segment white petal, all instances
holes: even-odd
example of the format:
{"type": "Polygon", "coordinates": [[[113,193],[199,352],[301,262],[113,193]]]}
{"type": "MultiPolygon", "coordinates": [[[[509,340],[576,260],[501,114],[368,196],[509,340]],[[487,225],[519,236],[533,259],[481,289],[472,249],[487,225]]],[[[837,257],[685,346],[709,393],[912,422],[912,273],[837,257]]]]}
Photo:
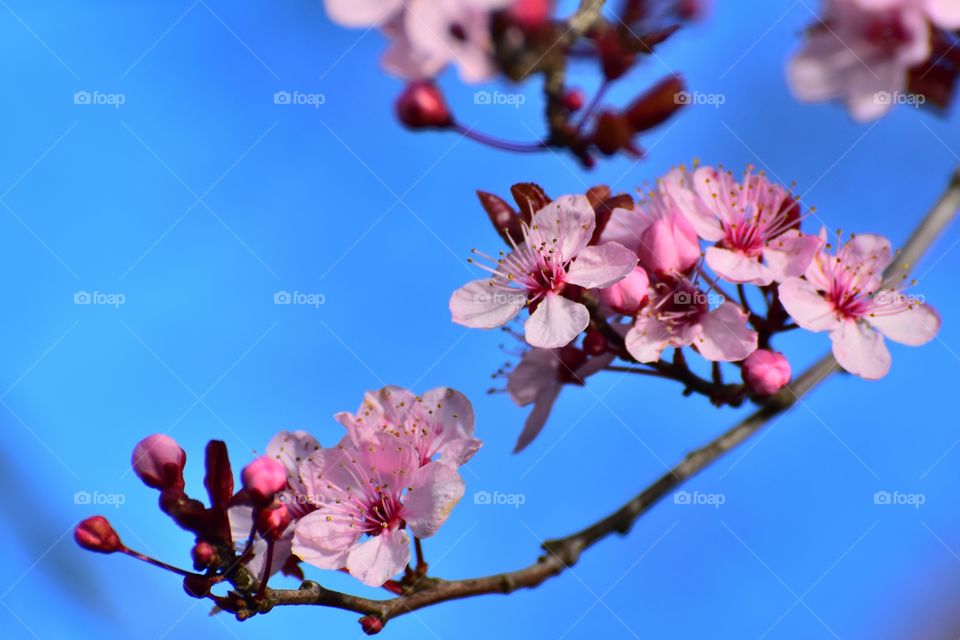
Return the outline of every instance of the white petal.
{"type": "Polygon", "coordinates": [[[779,294],[780,300],[786,310],[799,326],[810,331],[818,332],[834,329],[838,323],[835,310],[832,304],[819,293],[813,284],[803,278],[790,278],[779,286],[779,294]]]}
{"type": "Polygon", "coordinates": [[[608,242],[598,246],[589,246],[580,252],[565,277],[564,281],[587,288],[601,288],[610,286],[632,273],[638,262],[636,254],[625,247],[615,242],[608,242]]]}
{"type": "Polygon", "coordinates": [[[560,295],[551,293],[543,298],[535,311],[525,323],[525,334],[527,342],[533,346],[545,348],[557,348],[565,346],[574,340],[589,325],[589,312],[584,305],[570,300],[560,295]]]}
{"type": "Polygon", "coordinates": [[[493,328],[501,326],[516,316],[526,303],[526,291],[501,285],[490,279],[474,280],[456,291],[451,296],[449,304],[453,322],[472,328],[493,328]]]}

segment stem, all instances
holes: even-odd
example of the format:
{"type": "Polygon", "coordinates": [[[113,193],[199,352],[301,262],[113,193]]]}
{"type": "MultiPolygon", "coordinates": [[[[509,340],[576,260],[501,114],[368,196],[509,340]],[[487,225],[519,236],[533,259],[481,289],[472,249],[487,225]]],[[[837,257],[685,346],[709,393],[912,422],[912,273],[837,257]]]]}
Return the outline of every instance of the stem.
{"type": "Polygon", "coordinates": [[[603,97],[610,85],[610,81],[605,79],[599,87],[588,106],[583,111],[579,121],[575,129],[576,133],[581,133],[587,122],[599,105],[603,97]]]}
{"type": "Polygon", "coordinates": [[[422,576],[426,574],[427,568],[427,564],[424,559],[421,538],[414,536],[414,543],[417,563],[415,571],[418,575],[422,576]]]}
{"type": "Polygon", "coordinates": [[[179,568],[155,559],[138,552],[125,547],[119,551],[120,552],[159,568],[175,573],[184,577],[193,576],[199,577],[199,575],[179,568]]]}
{"type": "Polygon", "coordinates": [[[519,143],[501,140],[455,122],[449,127],[453,130],[459,133],[465,137],[480,143],[497,149],[515,152],[537,152],[542,151],[547,148],[545,144],[540,142],[534,143],[519,143]]]}
{"type": "Polygon", "coordinates": [[[262,601],[264,596],[271,573],[274,546],[275,542],[272,536],[267,539],[267,547],[265,554],[263,573],[258,589],[254,597],[255,601],[262,601]]]}

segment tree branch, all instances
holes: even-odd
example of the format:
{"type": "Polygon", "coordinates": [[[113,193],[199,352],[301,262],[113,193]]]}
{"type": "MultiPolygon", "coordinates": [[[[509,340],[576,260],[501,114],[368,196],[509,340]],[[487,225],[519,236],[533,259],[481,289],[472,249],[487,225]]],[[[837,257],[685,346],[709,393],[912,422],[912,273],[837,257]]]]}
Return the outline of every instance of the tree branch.
{"type": "MultiPolygon", "coordinates": [[[[624,505],[606,517],[571,535],[543,543],[544,553],[532,565],[513,571],[482,577],[449,581],[427,577],[419,579],[406,594],[387,600],[372,600],[326,589],[312,581],[306,581],[296,590],[267,589],[262,611],[277,605],[318,605],[339,608],[378,618],[383,623],[409,612],[437,603],[485,594],[508,594],[518,589],[535,587],[576,563],[581,553],[613,533],[626,534],[643,513],[683,483],[744,442],[774,418],[784,413],[839,367],[829,354],[801,374],[793,383],[768,400],[746,419],[704,446],[688,454],[686,458],[624,505]]],[[[892,265],[888,274],[900,271],[905,263],[913,267],[960,209],[960,170],[957,171],[943,195],[913,233],[900,254],[900,263],[892,265]]],[[[237,611],[238,618],[250,617],[254,611],[237,611]]],[[[589,4],[602,5],[602,2],[584,2],[581,6],[589,4]]]]}

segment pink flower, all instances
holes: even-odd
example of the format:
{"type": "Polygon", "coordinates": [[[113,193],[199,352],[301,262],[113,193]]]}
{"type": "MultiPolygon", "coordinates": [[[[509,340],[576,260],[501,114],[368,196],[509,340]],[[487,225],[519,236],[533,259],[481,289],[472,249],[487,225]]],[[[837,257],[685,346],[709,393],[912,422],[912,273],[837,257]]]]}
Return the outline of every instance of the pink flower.
{"type": "Polygon", "coordinates": [[[753,393],[761,395],[772,395],[789,383],[791,376],[791,366],[783,354],[765,349],[758,349],[743,361],[742,376],[745,383],[753,393]]]}
{"type": "Polygon", "coordinates": [[[356,414],[338,413],[335,418],[348,429],[348,437],[359,446],[378,433],[388,433],[404,440],[417,451],[421,465],[426,465],[439,455],[439,462],[456,468],[468,461],[482,445],[481,441],[474,438],[474,415],[471,402],[458,391],[443,387],[430,390],[418,397],[408,390],[394,386],[388,386],[376,392],[368,392],[356,414]]]}
{"type": "Polygon", "coordinates": [[[717,309],[710,310],[708,296],[686,278],[673,283],[659,282],[652,288],[650,303],[638,314],[634,325],[626,335],[625,344],[628,351],[637,361],[645,363],[658,361],[664,348],[692,345],[705,359],[713,361],[741,361],[757,349],[758,334],[747,327],[747,314],[734,302],[724,301],[717,309]]]}
{"type": "Polygon", "coordinates": [[[241,477],[244,487],[251,498],[260,503],[271,501],[275,494],[286,488],[287,476],[287,469],[278,461],[267,454],[258,458],[242,469],[241,477]]]}
{"type": "Polygon", "coordinates": [[[342,443],[336,447],[317,451],[301,466],[301,476],[307,486],[307,495],[318,508],[297,522],[294,529],[293,552],[304,561],[323,569],[346,569],[355,577],[370,586],[380,586],[406,566],[410,558],[410,542],[408,530],[421,539],[435,534],[464,493],[464,484],[457,471],[449,465],[433,462],[421,466],[418,452],[404,439],[385,432],[377,432],[360,446],[342,443]]]}
{"type": "Polygon", "coordinates": [[[492,12],[508,7],[512,0],[390,0],[325,0],[327,12],[334,21],[350,27],[381,27],[393,42],[384,59],[384,65],[387,70],[409,80],[416,81],[434,78],[447,64],[454,63],[459,67],[462,79],[467,82],[480,82],[491,78],[495,73],[490,32],[490,16],[492,12]]]}
{"type": "Polygon", "coordinates": [[[638,266],[634,271],[621,281],[600,291],[600,297],[602,302],[616,312],[625,315],[634,315],[648,301],[649,293],[649,278],[645,270],[638,266]]]}
{"type": "Polygon", "coordinates": [[[132,454],[131,464],[136,474],[147,486],[162,490],[172,488],[183,489],[184,485],[183,472],[186,460],[186,454],[176,441],[164,434],[154,434],[143,439],[136,445],[132,454]]]}
{"type": "Polygon", "coordinates": [[[508,376],[507,390],[512,400],[519,406],[533,405],[533,409],[527,419],[513,452],[518,453],[529,445],[540,433],[560,392],[565,384],[583,385],[586,378],[601,370],[614,360],[612,353],[590,358],[581,350],[571,345],[558,349],[533,348],[525,352],[520,362],[508,376]]]}
{"type": "Polygon", "coordinates": [[[956,5],[952,0],[834,0],[829,2],[823,25],[818,25],[808,32],[806,45],[790,63],[788,73],[791,89],[798,99],[809,102],[842,99],[853,117],[860,121],[874,120],[885,114],[893,104],[892,94],[906,91],[909,70],[928,59],[931,55],[930,28],[924,8],[935,9],[939,19],[958,19],[956,5]]]}
{"type": "Polygon", "coordinates": [[[954,0],[853,0],[853,2],[865,10],[879,11],[895,9],[903,7],[915,7],[921,9],[935,26],[948,30],[960,29],[960,5],[954,0]]]}
{"type": "Polygon", "coordinates": [[[687,272],[697,263],[701,255],[699,240],[694,229],[682,213],[672,194],[660,189],[649,194],[647,200],[639,202],[634,210],[619,208],[614,210],[602,236],[604,241],[613,241],[621,244],[636,252],[641,265],[648,271],[660,276],[676,276],[687,272]]]}
{"type": "MultiPolygon", "coordinates": [[[[884,336],[896,342],[912,346],[922,345],[935,337],[940,328],[940,318],[933,308],[900,291],[895,283],[884,280],[883,272],[893,260],[890,242],[881,236],[867,234],[854,237],[831,256],[826,249],[817,255],[803,278],[791,278],[779,286],[780,301],[799,326],[812,331],[829,331],[834,355],[841,366],[850,372],[867,379],[877,379],[887,375],[892,360],[883,340],[884,336]]],[[[826,241],[825,229],[820,236],[826,241]]]]}
{"type": "Polygon", "coordinates": [[[661,184],[683,204],[682,209],[700,237],[717,245],[707,249],[705,256],[709,267],[722,278],[733,283],[747,283],[764,286],[803,274],[821,244],[817,237],[801,233],[797,228],[800,222],[799,205],[789,191],[748,168],[741,183],[729,172],[720,171],[712,167],[701,167],[691,176],[683,170],[675,170],[665,177],[661,184]]]}
{"type": "Polygon", "coordinates": [[[588,326],[589,312],[585,306],[571,298],[578,294],[577,288],[602,288],[611,286],[632,272],[637,263],[636,254],[616,242],[587,247],[595,228],[595,213],[587,198],[579,195],[560,197],[534,214],[530,225],[523,225],[523,243],[497,259],[474,252],[494,263],[493,267],[483,266],[494,277],[470,282],[452,295],[450,305],[453,322],[475,328],[492,328],[504,325],[529,304],[536,307],[525,324],[526,341],[531,345],[546,348],[557,348],[567,345],[588,326]]]}

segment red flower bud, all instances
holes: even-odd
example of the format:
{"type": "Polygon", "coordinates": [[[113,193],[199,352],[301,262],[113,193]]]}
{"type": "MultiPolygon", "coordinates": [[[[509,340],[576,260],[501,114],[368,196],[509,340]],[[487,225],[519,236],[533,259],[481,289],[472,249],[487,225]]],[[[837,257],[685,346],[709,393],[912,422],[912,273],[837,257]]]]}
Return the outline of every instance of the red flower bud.
{"type": "Polygon", "coordinates": [[[566,91],[562,99],[563,105],[568,111],[575,112],[579,110],[583,107],[585,100],[584,93],[579,89],[571,89],[566,91]]]}
{"type": "Polygon", "coordinates": [[[408,85],[398,98],[395,106],[398,119],[406,126],[412,129],[435,128],[445,128],[451,126],[453,121],[442,93],[437,86],[430,82],[416,82],[408,85]]]}
{"type": "Polygon", "coordinates": [[[136,474],[147,486],[161,490],[170,489],[182,490],[184,485],[183,472],[186,460],[186,454],[176,441],[163,434],[154,434],[143,439],[135,447],[132,456],[131,463],[136,474]]]}
{"type": "Polygon", "coordinates": [[[271,501],[275,494],[286,488],[287,480],[287,471],[283,464],[274,458],[267,456],[261,456],[249,464],[242,470],[241,477],[244,488],[252,499],[260,503],[265,503],[271,501]]]}
{"type": "Polygon", "coordinates": [[[595,39],[600,58],[604,75],[607,80],[615,80],[621,77],[632,67],[636,60],[636,54],[625,46],[620,32],[615,28],[608,28],[595,39]]]}
{"type": "Polygon", "coordinates": [[[359,621],[364,633],[368,635],[374,635],[379,633],[384,628],[384,623],[381,618],[374,616],[364,616],[359,621]]]}
{"type": "Polygon", "coordinates": [[[593,329],[589,329],[586,334],[583,341],[583,351],[589,355],[594,356],[601,355],[606,352],[608,345],[607,339],[600,331],[593,329]]]}
{"type": "Polygon", "coordinates": [[[639,156],[640,152],[633,144],[632,139],[634,132],[628,120],[620,114],[605,110],[597,119],[596,129],[593,134],[593,141],[599,151],[606,155],[613,155],[622,149],[639,156]]]}
{"type": "Polygon", "coordinates": [[[201,541],[196,544],[192,551],[192,556],[194,561],[194,565],[197,570],[201,570],[216,564],[218,559],[217,553],[213,546],[206,542],[201,541]]]}
{"type": "Polygon", "coordinates": [[[688,103],[684,94],[685,82],[678,76],[668,76],[633,101],[624,111],[624,115],[635,132],[640,132],[648,130],[664,122],[678,110],[688,103]]]}
{"type": "Polygon", "coordinates": [[[264,539],[269,539],[276,540],[281,536],[291,522],[292,518],[286,504],[282,503],[277,503],[259,511],[256,520],[256,524],[257,530],[264,539]]]}
{"type": "Polygon", "coordinates": [[[77,544],[88,550],[108,554],[123,550],[124,546],[120,540],[118,535],[104,516],[94,516],[84,520],[75,528],[74,537],[77,544]]]}

